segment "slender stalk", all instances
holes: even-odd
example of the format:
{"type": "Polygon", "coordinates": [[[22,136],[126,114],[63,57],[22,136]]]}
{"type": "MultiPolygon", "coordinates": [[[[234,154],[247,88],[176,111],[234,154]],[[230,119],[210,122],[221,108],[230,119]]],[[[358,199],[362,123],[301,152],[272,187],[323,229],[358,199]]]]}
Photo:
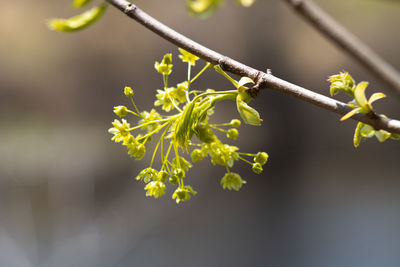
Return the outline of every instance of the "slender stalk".
{"type": "Polygon", "coordinates": [[[285,0],[294,10],[306,20],[323,35],[329,39],[335,44],[341,48],[361,63],[361,65],[368,69],[387,84],[394,91],[400,95],[400,73],[386,61],[377,54],[363,42],[323,10],[311,0],[285,0]]]}
{"type": "MultiPolygon", "coordinates": [[[[123,12],[128,16],[166,40],[214,65],[219,65],[225,71],[241,76],[246,76],[254,80],[258,84],[253,88],[257,91],[261,89],[269,88],[295,97],[322,108],[339,114],[343,116],[353,109],[344,103],[314,92],[300,86],[291,83],[274,76],[269,72],[265,73],[243,64],[235,60],[225,56],[195,42],[163,24],[152,17],[133,4],[125,0],[106,0],[111,4],[123,12]]],[[[381,129],[400,134],[400,121],[376,116],[369,116],[361,113],[353,116],[352,119],[358,121],[371,125],[376,129],[381,129]]]]}
{"type": "Polygon", "coordinates": [[[131,95],[130,99],[132,103],[132,105],[133,105],[135,109],[137,114],[133,113],[136,115],[142,118],[143,118],[143,117],[139,111],[134,101],[132,96],[131,95]]]}
{"type": "Polygon", "coordinates": [[[251,165],[253,164],[253,163],[240,156],[239,155],[239,159],[240,159],[245,162],[251,165]]]}
{"type": "Polygon", "coordinates": [[[211,66],[211,64],[207,62],[205,67],[190,81],[190,84],[194,82],[203,72],[211,66]]]}

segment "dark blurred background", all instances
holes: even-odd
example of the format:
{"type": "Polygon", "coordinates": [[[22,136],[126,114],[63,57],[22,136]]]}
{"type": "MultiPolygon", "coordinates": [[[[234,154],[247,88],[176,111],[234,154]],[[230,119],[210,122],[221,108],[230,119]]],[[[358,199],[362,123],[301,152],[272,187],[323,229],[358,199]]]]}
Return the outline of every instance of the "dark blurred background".
{"type": "MultiPolygon", "coordinates": [[[[238,164],[233,170],[242,174],[247,183],[239,192],[224,191],[219,184],[225,170],[206,161],[198,164],[190,171],[188,181],[199,193],[188,202],[178,205],[170,198],[172,188],[160,199],[146,198],[143,185],[132,178],[149,163],[149,155],[142,161],[133,161],[122,146],[111,142],[107,130],[115,117],[112,111],[113,106],[128,103],[122,92],[124,85],[132,85],[140,109],[151,110],[155,91],[163,85],[160,75],[154,71],[153,64],[168,52],[173,52],[175,66],[172,83],[185,80],[185,65],[179,62],[177,48],[152,33],[111,7],[103,18],[91,28],[75,34],[63,34],[48,30],[45,22],[50,16],[68,17],[76,14],[69,0],[57,1],[4,1],[0,13],[0,266],[28,267],[79,266],[276,266],[311,267],[362,266],[397,267],[400,263],[400,207],[399,142],[390,140],[382,144],[374,139],[367,140],[356,149],[351,145],[355,121],[339,122],[339,116],[277,92],[265,89],[253,103],[265,121],[261,127],[243,126],[237,143],[244,152],[267,151],[271,157],[262,175],[253,174],[246,165],[238,164]]],[[[174,29],[219,52],[261,70],[268,68],[277,76],[325,95],[329,94],[328,76],[343,70],[350,71],[357,81],[366,80],[372,82],[366,93],[382,91],[389,97],[374,104],[377,110],[390,116],[400,118],[399,97],[355,61],[326,40],[294,13],[282,0],[258,0],[252,8],[242,8],[230,1],[208,20],[198,20],[187,15],[183,0],[158,1],[152,0],[137,0],[137,5],[174,29]]],[[[400,5],[394,1],[354,0],[317,1],[320,5],[396,67],[400,69],[399,36],[400,5]]],[[[197,88],[232,89],[229,83],[217,74],[210,72],[196,82],[197,88]]],[[[228,102],[217,106],[214,121],[229,120],[237,114],[235,104],[228,102]]]]}

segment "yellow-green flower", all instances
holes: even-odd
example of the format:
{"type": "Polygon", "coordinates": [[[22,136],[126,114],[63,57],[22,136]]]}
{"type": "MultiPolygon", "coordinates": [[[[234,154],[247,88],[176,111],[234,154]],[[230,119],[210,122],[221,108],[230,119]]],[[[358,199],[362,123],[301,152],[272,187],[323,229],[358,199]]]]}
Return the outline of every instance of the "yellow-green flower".
{"type": "Polygon", "coordinates": [[[192,166],[193,165],[184,158],[183,157],[179,157],[179,164],[177,158],[174,158],[172,164],[175,168],[180,168],[184,170],[184,171],[188,171],[192,166]]]}
{"type": "Polygon", "coordinates": [[[152,121],[156,121],[162,119],[161,115],[154,109],[153,108],[150,112],[144,111],[140,113],[143,119],[138,122],[138,125],[147,124],[146,126],[143,126],[143,129],[147,129],[148,132],[151,132],[160,126],[158,122],[151,123],[152,121]]]}
{"type": "Polygon", "coordinates": [[[200,58],[196,56],[185,50],[181,48],[179,48],[180,53],[181,51],[181,55],[179,55],[179,57],[183,62],[187,62],[190,63],[191,66],[195,66],[196,61],[200,58]]]}
{"type": "Polygon", "coordinates": [[[162,106],[162,109],[168,112],[172,109],[174,108],[173,102],[172,101],[173,97],[171,94],[171,88],[167,88],[164,90],[157,90],[158,94],[156,95],[157,99],[154,103],[155,106],[162,106]]]}
{"type": "Polygon", "coordinates": [[[133,136],[131,135],[124,139],[123,144],[123,145],[127,147],[128,151],[128,153],[131,157],[135,157],[137,161],[143,158],[146,152],[145,145],[138,142],[136,138],[133,136]]]}
{"type": "Polygon", "coordinates": [[[223,178],[222,177],[221,184],[224,190],[225,189],[226,189],[238,191],[242,186],[242,185],[246,183],[247,182],[243,180],[239,174],[231,172],[228,173],[227,172],[223,178]]]}
{"type": "Polygon", "coordinates": [[[157,181],[158,175],[158,171],[154,169],[149,167],[149,168],[144,169],[140,172],[136,178],[136,180],[142,180],[146,183],[149,183],[151,180],[156,181],[157,181]]]}
{"type": "Polygon", "coordinates": [[[178,187],[175,191],[172,196],[172,198],[176,200],[176,203],[179,203],[190,199],[191,197],[191,195],[193,195],[197,194],[197,192],[193,190],[191,186],[185,186],[181,187],[178,187]]]}
{"type": "Polygon", "coordinates": [[[166,187],[164,183],[160,181],[152,181],[147,184],[144,189],[147,191],[146,194],[146,196],[152,196],[157,199],[158,198],[165,194],[165,187],[166,187]]]}
{"type": "Polygon", "coordinates": [[[113,127],[108,130],[108,132],[114,135],[111,140],[112,140],[118,143],[124,140],[124,138],[128,137],[131,135],[129,131],[130,125],[124,118],[121,123],[119,120],[115,119],[112,123],[113,127]]]}
{"type": "Polygon", "coordinates": [[[211,161],[214,165],[217,164],[224,166],[232,167],[234,163],[234,161],[239,159],[239,155],[234,151],[237,151],[239,148],[235,146],[230,146],[226,144],[222,144],[219,140],[218,142],[212,143],[210,146],[209,154],[211,158],[211,161]]]}
{"type": "Polygon", "coordinates": [[[185,82],[179,83],[176,88],[172,88],[171,91],[171,96],[178,101],[178,102],[183,103],[187,101],[186,95],[188,90],[189,83],[186,80],[185,82]]]}
{"type": "Polygon", "coordinates": [[[164,75],[169,75],[171,74],[173,65],[171,64],[172,62],[172,54],[168,54],[164,55],[163,59],[160,64],[159,62],[155,62],[154,68],[160,73],[164,75]]]}
{"type": "Polygon", "coordinates": [[[119,106],[115,106],[114,109],[114,113],[121,118],[126,116],[128,112],[128,110],[126,106],[120,105],[119,106]]]}
{"type": "Polygon", "coordinates": [[[191,154],[191,158],[193,162],[199,162],[203,160],[204,158],[204,156],[201,150],[199,149],[194,149],[191,154]]]}

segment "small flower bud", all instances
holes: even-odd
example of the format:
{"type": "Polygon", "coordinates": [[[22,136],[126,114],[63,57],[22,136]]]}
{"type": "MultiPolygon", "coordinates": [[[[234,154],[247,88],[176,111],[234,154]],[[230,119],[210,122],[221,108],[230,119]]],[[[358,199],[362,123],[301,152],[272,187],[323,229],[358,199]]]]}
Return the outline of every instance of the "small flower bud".
{"type": "Polygon", "coordinates": [[[230,125],[231,123],[232,127],[239,127],[241,125],[241,121],[237,119],[233,119],[232,121],[231,119],[230,125]]]}
{"type": "Polygon", "coordinates": [[[233,128],[232,128],[228,130],[226,134],[226,135],[229,139],[236,140],[237,136],[238,138],[239,133],[237,129],[233,128]]]}
{"type": "Polygon", "coordinates": [[[133,91],[131,87],[126,86],[124,89],[124,93],[126,97],[132,97],[134,95],[133,91]]]}
{"type": "Polygon", "coordinates": [[[266,152],[258,152],[254,158],[254,162],[257,163],[258,163],[262,165],[266,164],[267,161],[269,156],[268,155],[266,152]]]}
{"type": "Polygon", "coordinates": [[[195,162],[201,162],[199,161],[203,160],[204,157],[202,151],[199,149],[195,149],[191,154],[192,161],[195,162]]]}
{"type": "Polygon", "coordinates": [[[164,183],[166,182],[169,175],[166,171],[160,171],[158,174],[158,180],[164,183]]]}
{"type": "Polygon", "coordinates": [[[128,110],[127,107],[121,105],[119,106],[115,106],[114,109],[114,113],[121,118],[127,115],[128,110]]]}
{"type": "Polygon", "coordinates": [[[253,173],[254,172],[258,174],[262,173],[263,169],[261,164],[259,163],[254,163],[252,166],[253,173]]]}

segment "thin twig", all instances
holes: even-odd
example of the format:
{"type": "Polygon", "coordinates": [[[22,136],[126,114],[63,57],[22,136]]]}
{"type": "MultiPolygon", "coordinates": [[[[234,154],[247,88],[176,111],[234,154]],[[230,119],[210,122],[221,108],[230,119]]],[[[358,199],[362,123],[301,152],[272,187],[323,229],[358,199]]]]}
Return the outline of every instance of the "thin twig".
{"type": "Polygon", "coordinates": [[[311,0],[284,0],[299,14],[321,33],[328,38],[335,44],[341,48],[361,63],[361,65],[368,69],[387,84],[394,91],[400,95],[400,73],[386,61],[377,54],[358,38],[323,10],[311,0]]]}
{"type": "MultiPolygon", "coordinates": [[[[274,76],[268,70],[267,73],[255,69],[216,52],[195,42],[170,28],[155,19],[140,9],[135,5],[125,0],[106,0],[111,4],[123,12],[127,15],[158,35],[163,38],[179,47],[184,49],[196,55],[206,61],[219,66],[224,70],[233,74],[250,77],[257,83],[256,91],[265,88],[270,88],[295,97],[330,111],[343,115],[352,110],[348,105],[299,86],[288,82],[274,76]]],[[[355,114],[352,119],[363,122],[372,126],[377,129],[383,129],[393,133],[400,133],[400,121],[378,117],[377,116],[371,117],[364,114],[355,114]]]]}

